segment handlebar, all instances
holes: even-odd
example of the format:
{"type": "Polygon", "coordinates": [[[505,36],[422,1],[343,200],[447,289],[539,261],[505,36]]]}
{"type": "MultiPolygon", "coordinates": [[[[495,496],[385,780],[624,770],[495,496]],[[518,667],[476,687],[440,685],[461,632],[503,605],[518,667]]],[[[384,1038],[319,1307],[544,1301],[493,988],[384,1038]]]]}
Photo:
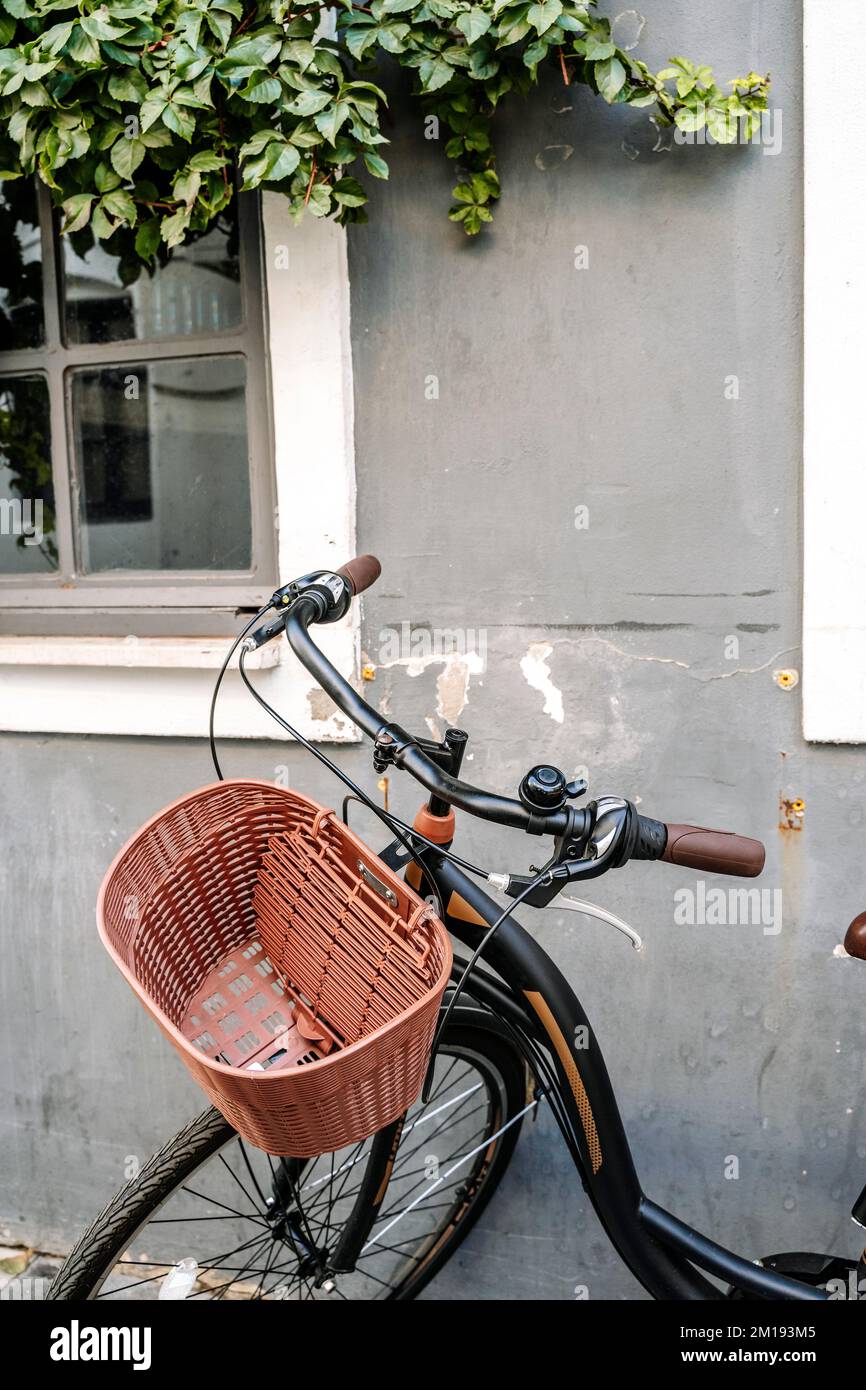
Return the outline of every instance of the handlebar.
{"type": "Polygon", "coordinates": [[[686,824],[666,824],[639,815],[638,839],[631,857],[638,859],[658,859],[690,868],[742,877],[756,877],[763,871],[766,850],[760,841],[730,832],[718,831],[686,824]]]}
{"type": "Polygon", "coordinates": [[[285,605],[278,619],[247,640],[254,646],[283,630],[295,655],[342,712],[373,740],[380,759],[412,774],[433,796],[481,818],[538,835],[551,835],[585,843],[599,858],[599,867],[619,867],[630,859],[658,860],[708,872],[753,877],[763,871],[765,852],[760,840],[691,825],[667,824],[638,814],[628,802],[617,803],[629,812],[622,819],[621,852],[611,853],[612,846],[590,843],[600,802],[585,808],[566,807],[540,815],[518,800],[485,791],[455,777],[435,760],[439,746],[413,737],[396,724],[383,722],[382,716],[342,677],[308,634],[310,625],[342,616],[352,599],[371,586],[381,574],[381,565],[374,555],[363,555],[348,562],[335,572],[319,571],[276,592],[273,606],[285,605]]]}
{"type": "MultiPolygon", "coordinates": [[[[539,821],[520,801],[484,791],[454,777],[441,768],[419,743],[398,726],[384,722],[381,715],[359,695],[323,654],[310,637],[308,627],[320,617],[317,599],[302,595],[293,605],[285,621],[285,633],[292,650],[304,666],[340,709],[379,746],[391,747],[390,756],[395,765],[408,771],[429,791],[461,809],[484,819],[532,832],[532,820],[539,821]]],[[[539,826],[534,833],[562,834],[569,827],[573,811],[563,810],[545,818],[543,827],[539,826]]],[[[350,562],[345,571],[358,562],[350,562]]]]}

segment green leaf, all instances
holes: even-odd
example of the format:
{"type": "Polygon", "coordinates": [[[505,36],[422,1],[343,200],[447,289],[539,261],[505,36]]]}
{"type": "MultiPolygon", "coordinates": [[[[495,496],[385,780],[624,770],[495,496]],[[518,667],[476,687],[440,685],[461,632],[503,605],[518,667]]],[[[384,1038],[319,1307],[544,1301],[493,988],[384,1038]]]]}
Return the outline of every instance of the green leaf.
{"type": "Polygon", "coordinates": [[[136,233],[135,242],[135,249],[140,258],[148,262],[152,261],[161,240],[160,220],[156,217],[152,217],[140,225],[136,233]]]}
{"type": "Polygon", "coordinates": [[[426,59],[420,64],[419,72],[423,89],[428,92],[436,91],[449,82],[454,73],[454,68],[442,58],[437,57],[430,59],[426,59]]]}
{"type": "Polygon", "coordinates": [[[314,185],[311,191],[308,208],[314,217],[325,217],[331,210],[331,204],[332,200],[329,188],[320,183],[314,185]]]}
{"type": "Polygon", "coordinates": [[[267,144],[280,138],[279,132],[272,129],[265,129],[258,132],[240,148],[239,157],[242,162],[260,154],[267,144]]]}
{"type": "Polygon", "coordinates": [[[323,144],[323,136],[315,129],[311,121],[305,120],[299,123],[291,133],[289,137],[291,143],[302,149],[308,149],[323,144]]]}
{"type": "Polygon", "coordinates": [[[526,17],[529,23],[539,35],[545,33],[558,18],[563,8],[561,0],[539,0],[539,3],[531,4],[526,17]]]}
{"type": "Polygon", "coordinates": [[[108,217],[101,204],[94,208],[91,224],[93,232],[97,240],[104,240],[111,236],[117,227],[117,223],[108,217]]]}
{"type": "Polygon", "coordinates": [[[21,98],[25,104],[31,107],[45,107],[51,105],[51,99],[47,90],[42,82],[25,82],[20,89],[21,98]]]}
{"type": "Polygon", "coordinates": [[[472,45],[489,30],[491,23],[491,15],[478,6],[473,6],[470,10],[459,15],[456,21],[456,26],[464,35],[468,43],[472,45]]]}
{"type": "Polygon", "coordinates": [[[43,33],[40,42],[40,47],[52,54],[58,54],[68,41],[72,32],[73,24],[72,20],[53,25],[43,33]]]}
{"type": "Polygon", "coordinates": [[[118,187],[121,181],[117,173],[105,161],[101,161],[95,170],[94,179],[97,190],[101,193],[106,193],[118,187]]]}
{"type": "Polygon", "coordinates": [[[606,60],[613,57],[616,52],[616,46],[612,42],[588,36],[582,50],[587,61],[593,62],[606,60]]]}
{"type": "Polygon", "coordinates": [[[23,107],[20,107],[9,119],[8,133],[15,142],[20,144],[24,140],[29,122],[33,111],[23,107]]]}
{"type": "Polygon", "coordinates": [[[339,76],[341,72],[339,62],[324,48],[318,55],[315,45],[308,40],[302,39],[293,39],[284,43],[281,50],[281,59],[286,62],[290,62],[296,65],[304,72],[318,57],[320,61],[320,70],[326,71],[330,68],[332,73],[339,76]],[[328,61],[333,59],[333,65],[328,61]],[[322,59],[326,60],[323,65],[322,59]]]}
{"type": "Polygon", "coordinates": [[[243,99],[252,103],[268,103],[273,104],[277,102],[282,94],[282,85],[277,77],[265,77],[253,79],[238,93],[243,99]]]}
{"type": "Polygon", "coordinates": [[[91,208],[94,199],[92,194],[80,193],[74,195],[63,202],[62,207],[64,218],[61,229],[63,233],[73,233],[86,226],[89,220],[91,208]]]}
{"type": "Polygon", "coordinates": [[[322,111],[314,117],[314,125],[328,141],[333,144],[340,129],[350,115],[350,108],[348,103],[344,101],[337,101],[329,109],[322,111]]]}
{"type": "Polygon", "coordinates": [[[483,49],[475,49],[471,55],[470,71],[473,77],[482,81],[487,81],[499,73],[500,61],[491,51],[483,49]]]}
{"type": "Polygon", "coordinates": [[[306,117],[314,115],[320,112],[333,101],[333,93],[321,90],[301,92],[286,108],[290,114],[306,117]]]}
{"type": "Polygon", "coordinates": [[[211,172],[224,168],[228,162],[227,157],[214,151],[201,151],[190,158],[188,167],[201,172],[211,172]]]}
{"type": "Polygon", "coordinates": [[[389,169],[385,160],[378,155],[370,152],[365,152],[363,157],[365,165],[368,171],[374,176],[381,179],[387,179],[389,176],[389,169]]]}
{"type": "Polygon", "coordinates": [[[202,180],[200,171],[189,169],[182,172],[175,178],[173,186],[174,197],[185,204],[186,208],[191,209],[198,195],[202,180]]]}
{"type": "Polygon", "coordinates": [[[118,189],[107,194],[101,199],[101,207],[112,216],[133,226],[137,218],[137,209],[130,194],[122,189],[118,189]]]}
{"type": "Polygon", "coordinates": [[[101,11],[97,11],[89,15],[83,15],[79,21],[82,31],[94,40],[111,40],[120,38],[129,32],[129,25],[119,24],[111,19],[104,5],[101,11]]]}
{"type": "Polygon", "coordinates": [[[729,144],[736,143],[739,135],[739,120],[724,109],[710,108],[707,113],[706,122],[708,131],[714,140],[720,144],[729,144]]]}
{"type": "Polygon", "coordinates": [[[129,138],[124,135],[111,147],[110,154],[111,164],[119,176],[124,179],[130,179],[145,157],[146,148],[142,140],[138,138],[129,138]]]}
{"type": "Polygon", "coordinates": [[[344,177],[332,185],[334,200],[342,206],[353,207],[360,207],[367,202],[367,197],[361,184],[352,177],[344,177]]]}
{"type": "Polygon", "coordinates": [[[175,59],[175,68],[178,75],[182,80],[191,82],[201,75],[211,62],[213,57],[212,51],[207,47],[200,45],[194,48],[186,44],[179,44],[175,59]]]}
{"type": "Polygon", "coordinates": [[[162,116],[168,105],[167,99],[161,90],[155,90],[149,94],[142,104],[140,114],[141,132],[146,132],[162,116]]]}
{"type": "Polygon", "coordinates": [[[380,41],[382,31],[374,27],[354,27],[346,31],[344,35],[347,47],[355,58],[360,59],[366,50],[380,41]]]}
{"type": "Polygon", "coordinates": [[[171,132],[161,125],[152,127],[146,131],[142,131],[140,138],[147,149],[151,150],[164,149],[173,144],[173,138],[171,132]]]}
{"type": "Polygon", "coordinates": [[[138,52],[123,47],[110,41],[102,41],[101,48],[103,57],[108,58],[119,66],[129,66],[137,69],[139,59],[138,52]]]}
{"type": "Polygon", "coordinates": [[[281,138],[267,145],[260,155],[244,164],[242,189],[247,190],[257,187],[263,182],[278,183],[289,177],[297,168],[300,162],[300,155],[296,146],[281,138]]]}
{"type": "Polygon", "coordinates": [[[374,37],[377,36],[380,47],[387,52],[397,55],[405,52],[407,48],[407,40],[411,32],[409,25],[402,23],[394,23],[374,31],[374,37]]]}
{"type": "Polygon", "coordinates": [[[226,48],[230,41],[233,29],[231,16],[211,7],[205,14],[205,20],[212,34],[218,41],[222,49],[226,48]]]}
{"type": "Polygon", "coordinates": [[[599,92],[608,103],[612,103],[623,86],[626,80],[626,72],[624,66],[617,57],[611,57],[602,62],[595,63],[593,71],[599,92]]]}
{"type": "Polygon", "coordinates": [[[144,100],[148,91],[147,83],[142,74],[134,70],[127,70],[120,72],[111,72],[108,83],[109,94],[120,101],[127,101],[139,104],[144,100]]]}
{"type": "Polygon", "coordinates": [[[170,129],[187,141],[191,140],[195,132],[195,120],[188,110],[179,105],[167,104],[162,114],[163,123],[170,129]]]}
{"type": "Polygon", "coordinates": [[[677,111],[674,118],[677,126],[685,132],[696,132],[704,127],[707,115],[706,108],[701,107],[696,109],[688,108],[683,108],[677,111]]]}
{"type": "Polygon", "coordinates": [[[172,214],[163,217],[160,226],[161,240],[165,242],[168,247],[172,247],[182,242],[189,223],[190,215],[190,210],[184,207],[172,214]]]}

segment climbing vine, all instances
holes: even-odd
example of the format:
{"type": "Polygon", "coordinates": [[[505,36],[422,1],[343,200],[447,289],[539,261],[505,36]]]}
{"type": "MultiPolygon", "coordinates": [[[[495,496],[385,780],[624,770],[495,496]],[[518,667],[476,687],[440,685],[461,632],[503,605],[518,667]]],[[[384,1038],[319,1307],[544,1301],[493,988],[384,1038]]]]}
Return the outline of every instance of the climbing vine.
{"type": "Polygon", "coordinates": [[[424,111],[443,126],[444,151],[459,170],[449,217],[474,236],[490,221],[501,192],[492,140],[496,112],[506,97],[531,91],[543,63],[553,62],[566,83],[584,83],[607,103],[652,108],[657,122],[694,133],[705,127],[720,144],[751,137],[766,107],[769,78],[751,72],[720,89],[710,69],[676,57],[658,73],[616,45],[609,20],[597,14],[594,0],[375,0],[368,4],[290,0],[0,0],[0,178],[37,174],[63,212],[63,230],[90,245],[97,238],[119,257],[124,278],[207,228],[233,198],[235,188],[276,190],[286,196],[292,216],[336,217],[342,223],[366,219],[364,177],[388,178],[382,119],[387,99],[375,76],[383,53],[410,71],[424,111]]]}

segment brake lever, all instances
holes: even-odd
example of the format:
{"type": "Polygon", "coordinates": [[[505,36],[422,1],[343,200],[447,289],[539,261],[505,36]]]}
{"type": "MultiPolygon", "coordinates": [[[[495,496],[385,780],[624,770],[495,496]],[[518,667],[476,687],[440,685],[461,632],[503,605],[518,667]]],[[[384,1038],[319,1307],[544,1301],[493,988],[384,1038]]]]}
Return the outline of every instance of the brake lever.
{"type": "MultiPolygon", "coordinates": [[[[619,798],[603,797],[589,804],[590,826],[582,841],[577,841],[572,833],[566,833],[557,839],[555,853],[543,868],[549,870],[548,875],[522,900],[532,906],[545,907],[571,882],[598,877],[610,868],[619,867],[628,859],[633,843],[636,816],[631,803],[619,798]],[[575,857],[578,851],[592,851],[575,857]]],[[[497,884],[509,897],[516,897],[538,876],[510,875],[506,883],[498,880],[497,884]]]]}

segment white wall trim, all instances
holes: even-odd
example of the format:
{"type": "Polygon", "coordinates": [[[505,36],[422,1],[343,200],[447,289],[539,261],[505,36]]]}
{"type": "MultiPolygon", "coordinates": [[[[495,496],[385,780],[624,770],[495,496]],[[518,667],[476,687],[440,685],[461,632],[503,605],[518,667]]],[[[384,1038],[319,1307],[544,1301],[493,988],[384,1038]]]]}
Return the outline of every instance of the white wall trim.
{"type": "MultiPolygon", "coordinates": [[[[346,234],[337,224],[308,217],[297,227],[287,216],[285,199],[270,193],[263,198],[264,248],[275,462],[279,569],[283,581],[319,566],[339,565],[355,553],[355,488],[349,287],[346,234]]],[[[215,640],[33,638],[0,640],[0,729],[31,732],[205,736],[217,650],[226,646],[215,640]]],[[[326,702],[283,642],[268,650],[254,677],[266,698],[307,737],[322,741],[355,741],[359,733],[344,717],[328,711],[326,702]]],[[[218,708],[216,732],[224,737],[285,738],[244,689],[234,671],[226,676],[218,708]]],[[[357,668],[357,607],[349,619],[323,630],[323,645],[342,674],[350,677],[357,668]]]]}
{"type": "Polygon", "coordinates": [[[866,358],[866,101],[850,85],[850,58],[866,45],[866,5],[863,0],[804,0],[805,205],[804,494],[803,731],[807,741],[866,743],[866,392],[863,375],[866,358]],[[842,103],[833,99],[839,92],[847,93],[842,103]]]}

